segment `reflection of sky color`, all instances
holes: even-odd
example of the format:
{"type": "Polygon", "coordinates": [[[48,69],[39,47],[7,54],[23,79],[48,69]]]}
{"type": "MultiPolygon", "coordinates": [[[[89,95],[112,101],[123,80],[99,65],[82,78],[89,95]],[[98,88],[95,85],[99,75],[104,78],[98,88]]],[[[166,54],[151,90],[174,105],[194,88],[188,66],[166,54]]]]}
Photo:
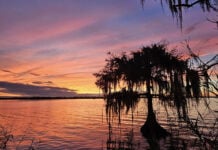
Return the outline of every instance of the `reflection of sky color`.
{"type": "MultiPolygon", "coordinates": [[[[184,27],[182,33],[176,23],[176,18],[174,21],[167,9],[162,9],[159,2],[146,2],[143,10],[141,6],[140,0],[136,1],[129,0],[123,1],[112,0],[108,1],[97,0],[91,1],[85,0],[81,1],[55,0],[50,1],[38,0],[34,1],[22,0],[15,0],[11,1],[0,1],[0,75],[1,81],[13,83],[28,84],[36,86],[47,86],[64,88],[81,93],[99,93],[94,83],[95,79],[92,74],[100,70],[103,65],[108,51],[116,52],[133,50],[152,43],[166,40],[170,43],[170,47],[178,46],[180,51],[184,51],[183,45],[180,43],[189,38],[190,44],[194,51],[206,56],[217,53],[218,44],[217,43],[217,31],[214,24],[209,23],[206,18],[209,14],[203,12],[197,7],[185,13],[184,22],[184,27]]],[[[0,95],[6,95],[10,93],[4,93],[0,88],[0,95]]],[[[21,94],[18,92],[12,94],[21,94]]]]}

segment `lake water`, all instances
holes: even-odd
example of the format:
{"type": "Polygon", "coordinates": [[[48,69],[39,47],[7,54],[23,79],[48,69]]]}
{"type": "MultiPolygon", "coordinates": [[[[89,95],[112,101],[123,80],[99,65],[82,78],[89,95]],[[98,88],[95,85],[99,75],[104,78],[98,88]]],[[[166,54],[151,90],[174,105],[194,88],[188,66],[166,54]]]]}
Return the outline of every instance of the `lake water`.
{"type": "MultiPolygon", "coordinates": [[[[51,149],[70,149],[74,150],[97,149],[117,149],[121,148],[132,149],[148,149],[150,146],[148,140],[141,135],[140,130],[146,119],[147,111],[145,100],[141,100],[135,109],[127,114],[124,109],[121,114],[121,122],[118,121],[117,115],[111,116],[109,120],[105,112],[105,103],[103,99],[94,99],[57,100],[0,100],[0,124],[3,130],[13,135],[13,139],[10,140],[7,145],[8,149],[28,149],[31,145],[35,148],[44,150],[51,149]]],[[[201,142],[196,134],[183,122],[177,119],[177,112],[175,109],[168,107],[164,107],[154,99],[154,108],[159,124],[172,134],[171,138],[160,140],[159,142],[161,149],[168,149],[172,147],[179,149],[183,147],[197,149],[201,146],[201,142]]],[[[197,118],[200,131],[205,133],[207,137],[211,137],[218,132],[218,126],[213,124],[218,121],[218,99],[212,98],[209,100],[203,100],[198,104],[189,104],[193,107],[189,111],[190,118],[194,120],[197,118]],[[205,103],[207,103],[209,107],[205,107],[205,103]]]]}

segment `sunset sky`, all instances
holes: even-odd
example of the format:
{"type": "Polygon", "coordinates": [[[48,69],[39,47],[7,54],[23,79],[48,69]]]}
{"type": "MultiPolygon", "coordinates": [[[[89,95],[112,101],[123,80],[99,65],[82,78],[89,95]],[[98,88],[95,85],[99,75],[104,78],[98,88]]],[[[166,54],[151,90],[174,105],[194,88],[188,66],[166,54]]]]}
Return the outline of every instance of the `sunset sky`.
{"type": "Polygon", "coordinates": [[[98,71],[103,67],[109,51],[115,53],[136,50],[147,45],[165,40],[169,43],[169,47],[173,48],[177,47],[180,53],[186,52],[182,42],[189,40],[190,45],[195,52],[201,55],[206,60],[218,52],[218,32],[216,25],[207,21],[207,17],[212,18],[217,14],[204,12],[197,5],[192,9],[185,11],[182,32],[177,23],[176,18],[173,19],[171,14],[167,7],[162,8],[159,1],[145,1],[145,5],[143,9],[140,0],[65,0],[10,0],[0,0],[0,96],[16,95],[17,96],[73,96],[77,94],[90,94],[99,93],[99,89],[95,85],[95,78],[92,74],[98,71]]]}

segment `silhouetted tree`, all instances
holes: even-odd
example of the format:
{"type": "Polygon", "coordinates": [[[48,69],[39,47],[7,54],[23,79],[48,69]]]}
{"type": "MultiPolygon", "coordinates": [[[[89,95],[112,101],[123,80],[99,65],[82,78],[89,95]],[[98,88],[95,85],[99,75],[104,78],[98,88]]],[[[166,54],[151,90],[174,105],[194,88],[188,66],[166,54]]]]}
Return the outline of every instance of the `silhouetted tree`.
{"type": "Polygon", "coordinates": [[[192,68],[188,68],[188,61],[181,59],[181,57],[175,54],[175,50],[168,52],[165,44],[153,44],[155,45],[144,47],[138,51],[133,52],[129,55],[123,54],[117,56],[110,54],[110,58],[105,61],[107,62],[104,68],[99,73],[93,74],[97,77],[96,85],[101,88],[107,100],[107,105],[119,112],[122,107],[125,106],[132,103],[130,100],[124,103],[121,101],[126,101],[131,96],[122,96],[133,92],[137,92],[137,93],[141,91],[140,95],[145,95],[148,100],[147,104],[148,110],[148,114],[147,119],[141,130],[144,136],[154,136],[157,138],[168,135],[167,131],[160,126],[157,121],[155,115],[153,111],[153,107],[152,100],[153,95],[158,95],[160,100],[167,100],[171,102],[173,100],[175,106],[178,110],[178,114],[185,116],[185,107],[186,101],[185,97],[187,92],[189,97],[195,97],[196,99],[201,95],[200,86],[200,80],[198,72],[192,68]],[[122,89],[126,89],[127,86],[127,91],[122,89]],[[117,92],[118,89],[121,92],[117,92]],[[123,104],[128,104],[126,105],[121,105],[123,104]]]}
{"type": "MultiPolygon", "coordinates": [[[[171,135],[162,127],[161,127],[156,118],[153,108],[153,97],[158,95],[158,99],[171,106],[176,107],[178,116],[179,118],[184,120],[187,124],[192,125],[192,123],[187,114],[187,98],[194,98],[198,102],[199,96],[208,96],[212,93],[216,94],[218,93],[216,84],[213,84],[211,77],[211,69],[216,67],[218,63],[217,55],[205,63],[196,55],[192,51],[188,44],[187,46],[190,56],[186,59],[182,59],[182,57],[176,54],[176,50],[168,51],[165,44],[153,44],[153,45],[142,48],[129,54],[123,53],[120,55],[114,55],[109,52],[109,59],[107,59],[105,67],[98,73],[94,74],[97,80],[96,85],[103,91],[106,101],[106,113],[110,115],[114,113],[118,115],[119,121],[121,120],[121,110],[126,109],[127,113],[130,109],[134,109],[138,102],[140,97],[147,97],[147,119],[141,129],[142,134],[147,138],[152,147],[156,145],[158,139],[171,135]],[[215,91],[211,91],[212,87],[215,91]]],[[[214,71],[217,79],[216,70],[214,71]]]]}
{"type": "MultiPolygon", "coordinates": [[[[218,54],[216,54],[210,59],[204,62],[199,55],[197,55],[194,53],[189,45],[188,41],[186,41],[185,44],[189,53],[189,68],[192,68],[192,71],[187,72],[191,74],[192,75],[189,75],[192,80],[193,84],[198,83],[200,79],[201,80],[203,81],[199,84],[203,90],[203,96],[208,96],[209,98],[210,94],[211,94],[217,97],[218,95],[218,79],[217,68],[216,68],[218,65],[218,54]],[[201,79],[197,78],[196,75],[197,73],[201,79]],[[193,69],[194,67],[195,71],[193,69]]],[[[196,92],[200,92],[200,87],[196,87],[192,90],[196,90],[196,92]]]]}
{"type": "Polygon", "coordinates": [[[179,95],[174,93],[178,92],[177,91],[185,93],[185,84],[188,85],[187,92],[189,96],[193,96],[197,98],[200,94],[199,88],[196,88],[201,79],[198,79],[198,72],[192,68],[188,67],[188,63],[187,60],[182,60],[179,56],[175,54],[175,50],[167,52],[165,45],[161,44],[155,44],[151,46],[145,47],[138,51],[133,52],[129,55],[123,54],[119,56],[116,56],[112,54],[108,54],[111,56],[105,61],[107,62],[104,68],[98,73],[93,74],[97,77],[96,85],[101,89],[102,89],[104,94],[107,95],[111,94],[112,92],[116,92],[117,89],[122,89],[127,87],[128,91],[146,91],[145,95],[157,94],[164,97],[169,96],[174,98],[179,95]]]}

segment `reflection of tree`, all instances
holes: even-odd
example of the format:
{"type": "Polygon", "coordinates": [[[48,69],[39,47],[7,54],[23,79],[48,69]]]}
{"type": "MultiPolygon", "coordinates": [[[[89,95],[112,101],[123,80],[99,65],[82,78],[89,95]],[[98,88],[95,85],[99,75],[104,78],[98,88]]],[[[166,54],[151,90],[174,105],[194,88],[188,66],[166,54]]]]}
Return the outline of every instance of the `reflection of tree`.
{"type": "Polygon", "coordinates": [[[134,140],[134,133],[133,128],[127,129],[125,130],[129,131],[124,135],[121,135],[121,132],[117,133],[114,129],[121,130],[122,127],[121,120],[122,111],[125,110],[125,114],[132,113],[132,120],[133,118],[133,112],[138,102],[139,102],[138,95],[136,92],[130,92],[123,89],[121,92],[117,92],[112,95],[109,95],[106,99],[106,111],[108,126],[108,134],[107,145],[107,149],[111,149],[115,150],[122,149],[131,149],[129,150],[135,149],[139,149],[140,144],[139,142],[134,140]],[[118,118],[118,127],[113,127],[114,123],[113,121],[114,117],[117,118],[118,118]],[[124,136],[125,138],[121,137],[124,136]]]}
{"type": "Polygon", "coordinates": [[[2,126],[0,124],[0,149],[7,149],[7,146],[9,142],[13,139],[13,135],[2,126]]]}
{"type": "Polygon", "coordinates": [[[24,149],[33,150],[37,149],[38,145],[40,142],[35,140],[34,138],[28,137],[27,137],[24,135],[18,138],[19,137],[14,135],[7,129],[8,128],[1,125],[0,126],[0,148],[1,150],[14,149],[24,149]],[[23,145],[20,143],[27,143],[25,144],[29,143],[29,145],[23,145]]]}
{"type": "MultiPolygon", "coordinates": [[[[141,130],[142,134],[155,146],[155,141],[170,134],[157,122],[155,114],[153,110],[152,97],[157,96],[165,103],[177,108],[178,116],[186,121],[188,117],[187,112],[187,101],[186,97],[192,98],[194,97],[197,101],[201,95],[202,97],[201,85],[204,85],[208,69],[204,70],[204,74],[202,74],[202,65],[196,67],[190,62],[196,58],[191,55],[191,58],[184,60],[179,56],[175,54],[175,50],[168,52],[165,45],[161,44],[155,44],[151,46],[144,47],[140,50],[132,53],[128,55],[124,53],[122,55],[118,56],[111,54],[104,68],[99,73],[93,74],[97,77],[96,85],[101,88],[106,99],[106,110],[114,112],[118,114],[120,121],[120,110],[126,107],[128,111],[136,105],[138,101],[138,97],[147,97],[147,106],[148,114],[147,119],[141,130]]],[[[203,86],[207,92],[210,86],[203,86]]],[[[217,61],[210,60],[216,65],[217,61]]]]}
{"type": "Polygon", "coordinates": [[[118,150],[122,149],[129,150],[138,149],[140,148],[140,144],[139,142],[134,140],[134,133],[133,128],[129,130],[128,131],[124,136],[126,138],[122,138],[122,135],[115,135],[117,136],[113,135],[117,133],[113,133],[114,129],[113,131],[112,126],[110,122],[109,123],[109,128],[108,126],[109,130],[108,137],[106,145],[107,149],[108,150],[112,149],[113,150],[118,150]]]}

